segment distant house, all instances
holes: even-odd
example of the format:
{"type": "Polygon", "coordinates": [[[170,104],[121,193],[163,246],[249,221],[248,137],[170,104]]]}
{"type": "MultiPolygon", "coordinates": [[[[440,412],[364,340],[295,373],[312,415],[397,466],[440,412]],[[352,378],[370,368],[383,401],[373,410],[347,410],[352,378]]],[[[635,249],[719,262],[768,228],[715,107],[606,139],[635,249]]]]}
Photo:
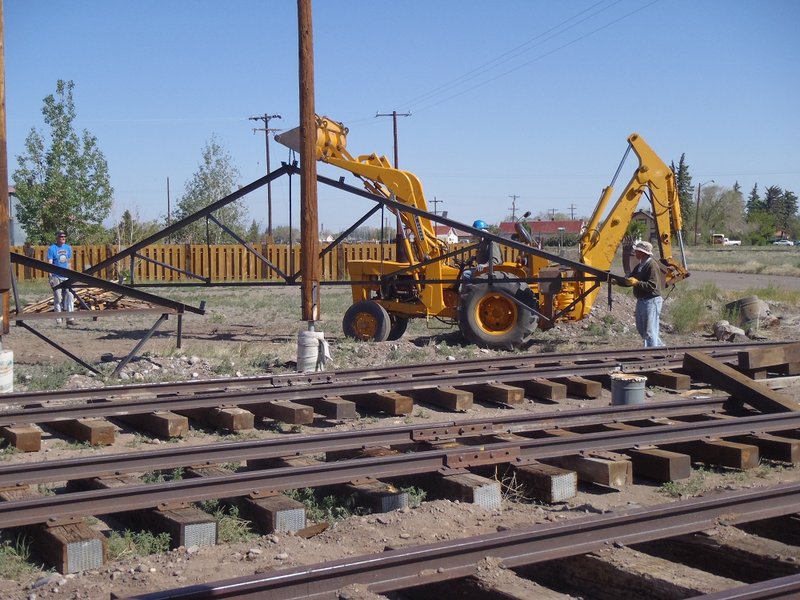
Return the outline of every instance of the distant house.
{"type": "Polygon", "coordinates": [[[649,211],[639,209],[631,217],[631,223],[640,223],[644,224],[646,233],[643,237],[644,240],[648,240],[652,243],[657,243],[658,237],[656,233],[655,220],[651,212],[649,211]]]}
{"type": "MultiPolygon", "coordinates": [[[[553,237],[557,237],[562,234],[566,235],[579,236],[582,232],[586,224],[584,220],[529,220],[524,222],[529,229],[533,239],[543,241],[553,237]]],[[[511,221],[505,221],[500,223],[500,231],[502,236],[509,238],[516,233],[515,223],[511,221]]]]}
{"type": "Polygon", "coordinates": [[[449,226],[436,224],[438,225],[434,225],[437,239],[444,241],[448,244],[453,244],[461,242],[467,242],[472,241],[472,235],[469,233],[449,226]]]}

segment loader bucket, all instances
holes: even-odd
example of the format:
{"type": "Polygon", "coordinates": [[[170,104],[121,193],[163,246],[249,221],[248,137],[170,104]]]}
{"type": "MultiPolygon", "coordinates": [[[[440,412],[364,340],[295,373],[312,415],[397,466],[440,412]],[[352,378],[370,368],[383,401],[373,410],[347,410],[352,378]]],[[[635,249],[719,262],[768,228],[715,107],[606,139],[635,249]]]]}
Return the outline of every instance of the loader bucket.
{"type": "MultiPolygon", "coordinates": [[[[316,116],[316,160],[324,160],[325,156],[346,154],[346,137],[349,130],[342,123],[336,122],[325,117],[316,116]]],[[[275,141],[299,153],[300,149],[300,128],[296,127],[283,133],[275,135],[275,141]]]]}

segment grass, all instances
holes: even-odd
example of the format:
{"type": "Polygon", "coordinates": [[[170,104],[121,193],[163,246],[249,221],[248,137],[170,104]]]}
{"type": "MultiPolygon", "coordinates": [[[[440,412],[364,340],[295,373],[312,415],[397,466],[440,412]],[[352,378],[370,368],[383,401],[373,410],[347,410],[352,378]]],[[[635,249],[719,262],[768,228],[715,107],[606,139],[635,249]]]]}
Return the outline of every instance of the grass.
{"type": "Polygon", "coordinates": [[[672,302],[668,309],[664,309],[665,315],[670,321],[675,333],[690,333],[717,320],[716,316],[712,312],[713,303],[719,299],[720,292],[715,284],[706,284],[700,287],[688,287],[674,293],[672,302]]]}
{"type": "Polygon", "coordinates": [[[783,463],[762,460],[756,468],[744,471],[727,469],[722,467],[709,467],[703,466],[692,468],[690,478],[683,480],[666,482],[657,491],[671,498],[683,498],[697,496],[714,489],[723,489],[733,483],[743,484],[753,477],[764,479],[775,473],[783,471],[786,467],[783,463]]]}
{"type": "Polygon", "coordinates": [[[180,467],[167,472],[161,471],[152,471],[144,473],[141,478],[143,483],[151,484],[152,483],[162,483],[170,481],[174,481],[183,480],[184,469],[180,467]]]}
{"type": "Polygon", "coordinates": [[[16,383],[25,385],[28,391],[43,391],[63,388],[71,375],[86,372],[83,368],[76,364],[71,362],[55,362],[48,364],[39,364],[29,366],[22,370],[17,369],[15,375],[16,383]]]}
{"type": "Polygon", "coordinates": [[[112,531],[107,540],[108,559],[112,561],[135,556],[143,556],[166,553],[169,549],[171,541],[169,533],[164,532],[156,535],[148,531],[134,532],[126,529],[122,532],[112,531]]]}
{"type": "Polygon", "coordinates": [[[19,580],[23,578],[30,577],[41,569],[31,564],[31,539],[25,534],[19,533],[12,537],[9,535],[4,535],[0,540],[0,579],[13,580],[19,580]]]}
{"type": "Polygon", "coordinates": [[[239,509],[234,506],[223,505],[217,500],[211,500],[200,503],[201,509],[213,516],[217,521],[218,538],[221,543],[232,543],[248,541],[256,538],[257,534],[252,531],[249,522],[239,516],[239,509]]]}
{"type": "Polygon", "coordinates": [[[355,496],[351,495],[343,498],[332,495],[322,495],[316,490],[309,488],[286,491],[287,496],[300,502],[305,506],[307,517],[314,522],[324,522],[334,523],[348,518],[359,513],[356,506],[355,496]]]}
{"type": "Polygon", "coordinates": [[[730,247],[726,248],[692,247],[687,249],[687,259],[691,269],[705,271],[712,271],[757,274],[793,276],[800,276],[800,253],[797,248],[791,247],[757,246],[755,247],[730,247]]]}

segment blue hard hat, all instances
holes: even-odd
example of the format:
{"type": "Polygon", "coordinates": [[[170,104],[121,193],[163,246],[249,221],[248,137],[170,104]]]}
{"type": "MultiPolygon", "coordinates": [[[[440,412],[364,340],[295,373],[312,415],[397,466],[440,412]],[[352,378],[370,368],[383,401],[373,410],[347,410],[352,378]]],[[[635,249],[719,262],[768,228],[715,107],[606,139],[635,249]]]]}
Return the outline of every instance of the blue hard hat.
{"type": "Polygon", "coordinates": [[[473,222],[473,228],[481,230],[488,230],[488,225],[482,220],[478,219],[473,222]]]}

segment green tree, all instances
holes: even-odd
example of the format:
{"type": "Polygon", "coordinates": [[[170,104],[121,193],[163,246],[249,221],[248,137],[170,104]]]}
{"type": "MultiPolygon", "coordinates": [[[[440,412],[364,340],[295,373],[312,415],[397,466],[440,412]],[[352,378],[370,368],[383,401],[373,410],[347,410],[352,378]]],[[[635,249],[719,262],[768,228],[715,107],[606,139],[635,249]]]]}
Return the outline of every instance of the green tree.
{"type": "Polygon", "coordinates": [[[676,188],[679,198],[679,202],[682,216],[685,224],[690,217],[694,216],[695,207],[694,194],[694,189],[692,183],[692,178],[689,172],[689,167],[685,160],[685,152],[680,158],[677,169],[671,162],[671,169],[675,175],[676,183],[676,188]]]}
{"type": "Polygon", "coordinates": [[[260,243],[263,237],[261,228],[258,222],[254,218],[247,230],[246,236],[244,239],[249,242],[256,243],[260,243]]]}
{"type": "Polygon", "coordinates": [[[703,186],[701,191],[702,195],[699,214],[700,232],[703,238],[708,239],[711,233],[724,233],[730,236],[742,233],[745,228],[745,206],[744,199],[739,186],[735,185],[732,190],[721,186],[710,185],[703,186]]]}
{"type": "Polygon", "coordinates": [[[159,231],[163,227],[157,220],[145,221],[141,221],[137,212],[131,213],[131,210],[125,210],[119,222],[115,225],[113,233],[117,244],[122,247],[130,246],[159,231]]]}
{"type": "Polygon", "coordinates": [[[765,210],[765,205],[759,195],[758,190],[758,184],[756,183],[750,193],[747,202],[746,207],[748,218],[751,214],[765,210]]]}
{"type": "Polygon", "coordinates": [[[35,244],[51,243],[55,230],[67,229],[72,243],[93,243],[107,235],[101,223],[108,216],[112,203],[113,189],[110,183],[107,161],[98,146],[96,137],[84,129],[79,136],[73,128],[76,113],[73,97],[74,82],[57,80],[55,95],[51,94],[44,98],[42,110],[44,122],[50,129],[49,137],[32,128],[25,141],[25,153],[17,157],[18,167],[12,176],[18,199],[18,220],[26,232],[29,241],[35,244]]]}
{"type": "MultiPolygon", "coordinates": [[[[186,184],[184,193],[178,202],[174,215],[175,220],[182,219],[198,211],[232,193],[236,187],[239,173],[229,154],[218,141],[214,134],[211,139],[207,141],[202,154],[202,159],[198,169],[186,184]]],[[[238,200],[212,213],[214,217],[242,237],[246,234],[246,209],[238,200]]],[[[201,219],[186,226],[175,235],[175,240],[193,243],[203,243],[206,239],[206,219],[201,219]]],[[[214,222],[208,220],[208,242],[214,244],[226,243],[231,240],[230,236],[214,222]]]]}

